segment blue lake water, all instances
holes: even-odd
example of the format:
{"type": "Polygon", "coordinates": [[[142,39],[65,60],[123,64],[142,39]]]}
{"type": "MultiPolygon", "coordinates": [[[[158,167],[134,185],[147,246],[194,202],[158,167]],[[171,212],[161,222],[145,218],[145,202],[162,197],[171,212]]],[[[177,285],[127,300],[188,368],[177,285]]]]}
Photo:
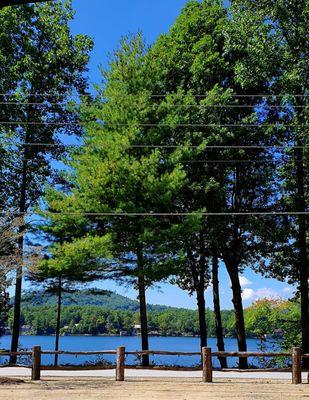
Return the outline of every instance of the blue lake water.
{"type": "MultiPolygon", "coordinates": [[[[62,336],[60,339],[60,350],[73,351],[89,351],[114,350],[119,346],[125,346],[128,351],[141,350],[140,337],[136,336],[121,337],[117,336],[62,336]]],[[[149,337],[149,349],[154,350],[179,351],[187,351],[192,352],[199,351],[199,337],[153,337],[149,337]]],[[[200,361],[199,356],[164,356],[156,355],[150,357],[150,361],[156,364],[190,366],[196,366],[200,361]]],[[[29,350],[35,345],[41,346],[43,350],[54,350],[55,336],[20,336],[20,348],[24,350],[29,350]]],[[[115,363],[115,355],[93,356],[83,356],[59,355],[59,364],[70,364],[72,365],[96,362],[103,359],[109,362],[115,363]]],[[[237,341],[233,338],[226,338],[225,343],[226,351],[237,351],[237,341]]],[[[254,339],[247,339],[248,351],[260,351],[260,342],[254,339]]],[[[4,336],[0,338],[0,348],[5,349],[10,349],[11,336],[4,336]]],[[[53,355],[44,355],[42,358],[42,365],[48,365],[53,363],[53,355]]],[[[217,351],[216,342],[216,338],[210,338],[207,343],[213,351],[217,351]]],[[[138,361],[135,356],[128,356],[126,360],[127,364],[134,364],[138,361]]],[[[237,366],[237,358],[228,358],[229,366],[237,366]]],[[[248,361],[253,365],[258,365],[258,360],[252,358],[248,361]]],[[[213,361],[215,367],[219,367],[219,361],[215,357],[213,361]]],[[[0,357],[0,363],[3,364],[8,360],[4,357],[0,357]]],[[[272,344],[268,342],[267,349],[273,349],[272,344]]],[[[18,362],[28,361],[25,359],[18,362]]]]}

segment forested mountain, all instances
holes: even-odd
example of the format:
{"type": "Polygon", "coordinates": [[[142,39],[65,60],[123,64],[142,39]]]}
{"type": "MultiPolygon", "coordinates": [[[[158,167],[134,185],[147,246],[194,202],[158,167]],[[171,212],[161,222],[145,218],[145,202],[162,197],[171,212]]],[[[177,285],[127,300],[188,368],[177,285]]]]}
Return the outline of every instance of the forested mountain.
{"type": "MultiPolygon", "coordinates": [[[[137,300],[133,300],[129,298],[110,291],[81,290],[73,293],[63,293],[63,306],[96,306],[106,308],[110,310],[137,311],[139,310],[139,304],[137,300]]],[[[52,306],[57,304],[57,296],[53,293],[45,293],[42,291],[28,291],[23,295],[22,307],[41,306],[52,306]]],[[[172,309],[174,308],[162,305],[156,305],[148,304],[148,311],[161,312],[168,309],[172,309]]],[[[13,302],[13,297],[10,301],[13,302]]]]}

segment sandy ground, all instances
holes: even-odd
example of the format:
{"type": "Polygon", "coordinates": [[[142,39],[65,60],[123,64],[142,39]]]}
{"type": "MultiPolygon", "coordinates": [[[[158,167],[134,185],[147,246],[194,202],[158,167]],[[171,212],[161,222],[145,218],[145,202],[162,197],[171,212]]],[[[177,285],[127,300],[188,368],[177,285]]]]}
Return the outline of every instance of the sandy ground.
{"type": "MultiPolygon", "coordinates": [[[[214,378],[231,379],[254,379],[258,380],[262,379],[269,380],[286,380],[290,382],[292,377],[291,372],[270,372],[259,370],[261,371],[243,371],[232,370],[228,371],[213,371],[214,378]]],[[[145,369],[125,369],[125,378],[138,378],[142,379],[155,378],[172,378],[201,378],[202,374],[202,371],[185,371],[145,369]]],[[[41,377],[80,377],[115,378],[115,369],[106,369],[104,370],[41,370],[41,377]]],[[[31,368],[15,367],[0,367],[0,377],[15,377],[26,378],[31,376],[31,368]]],[[[303,382],[307,382],[308,373],[303,372],[302,376],[303,382]]]]}
{"type": "Polygon", "coordinates": [[[213,383],[209,384],[202,383],[200,378],[129,378],[124,382],[115,382],[112,378],[104,377],[44,377],[41,381],[31,382],[29,378],[19,378],[24,382],[1,382],[0,387],[0,399],[19,400],[74,400],[78,399],[87,400],[205,400],[228,400],[232,399],[243,400],[290,400],[309,399],[309,384],[293,385],[288,381],[257,379],[229,379],[215,378],[213,383]]]}

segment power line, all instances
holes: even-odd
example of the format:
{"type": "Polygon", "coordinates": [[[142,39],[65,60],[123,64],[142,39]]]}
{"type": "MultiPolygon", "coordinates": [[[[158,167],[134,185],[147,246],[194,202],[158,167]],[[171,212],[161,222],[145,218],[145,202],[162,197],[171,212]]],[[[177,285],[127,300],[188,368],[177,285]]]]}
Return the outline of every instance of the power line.
{"type": "MultiPolygon", "coordinates": [[[[285,104],[287,105],[273,105],[263,104],[265,105],[258,104],[252,105],[230,104],[225,104],[227,105],[221,104],[208,105],[200,104],[165,104],[166,107],[171,108],[175,108],[179,107],[184,108],[196,108],[194,107],[203,108],[256,108],[262,106],[272,109],[282,108],[286,108],[291,105],[285,104]]],[[[6,102],[0,101],[0,105],[12,105],[27,106],[31,105],[32,106],[62,106],[66,105],[65,103],[53,102],[47,102],[49,103],[41,102],[14,102],[8,101],[6,102]]],[[[296,109],[303,108],[309,108],[309,105],[292,105],[292,109],[298,108],[296,109]]],[[[156,105],[161,106],[161,104],[155,104],[156,105]]],[[[105,104],[107,103],[102,103],[105,104]]]]}
{"type": "MultiPolygon", "coordinates": [[[[141,217],[148,216],[268,216],[303,215],[309,215],[309,212],[284,212],[278,211],[250,212],[183,212],[177,213],[165,212],[142,212],[138,213],[132,212],[53,212],[43,211],[44,216],[52,215],[55,216],[61,215],[70,216],[120,216],[134,217],[141,216],[141,217]]],[[[29,211],[25,212],[10,212],[10,214],[15,215],[25,216],[30,215],[40,215],[38,212],[29,211]]],[[[6,212],[0,212],[3,214],[6,212]]]]}
{"type": "Polygon", "coordinates": [[[276,128],[293,127],[295,128],[300,127],[308,127],[309,124],[282,124],[278,123],[274,124],[173,124],[162,124],[158,123],[154,124],[115,124],[108,124],[96,121],[86,121],[85,123],[79,122],[50,122],[46,121],[42,122],[38,121],[0,121],[0,125],[24,125],[53,126],[83,126],[88,123],[94,123],[99,124],[105,127],[156,127],[161,128],[194,127],[198,128],[207,127],[240,127],[245,128],[254,127],[261,128],[278,127],[276,128]]]}
{"type": "MultiPolygon", "coordinates": [[[[233,163],[247,163],[266,164],[284,164],[288,162],[289,161],[279,160],[177,160],[178,163],[222,163],[226,164],[233,163]]],[[[303,163],[303,161],[299,160],[293,160],[294,163],[303,163]]]]}
{"type": "MultiPolygon", "coordinates": [[[[248,98],[252,97],[257,98],[267,98],[272,97],[270,98],[278,97],[276,98],[293,97],[298,97],[303,98],[309,96],[309,94],[293,94],[288,94],[230,94],[227,96],[234,98],[248,98]]],[[[39,92],[37,93],[30,93],[26,95],[29,97],[93,97],[101,94],[83,94],[75,93],[77,94],[69,93],[47,93],[39,92]]],[[[148,97],[165,97],[173,95],[178,95],[178,93],[172,92],[173,93],[157,94],[149,94],[148,97]]],[[[22,93],[0,93],[0,96],[18,96],[22,95],[22,93]]],[[[198,97],[207,98],[210,94],[189,94],[193,97],[198,97]]],[[[141,94],[147,94],[142,92],[138,94],[126,93],[126,95],[131,96],[138,96],[141,94]]],[[[118,96],[113,96],[116,97],[118,96]]]]}
{"type": "MultiPolygon", "coordinates": [[[[17,105],[24,106],[33,105],[54,106],[59,106],[66,105],[66,103],[60,102],[39,102],[22,102],[4,101],[0,101],[0,105],[17,105]]],[[[305,105],[304,107],[306,107],[305,105]]]]}
{"type": "MultiPolygon", "coordinates": [[[[205,147],[204,150],[217,149],[261,149],[282,150],[305,149],[309,149],[309,144],[308,146],[304,145],[303,146],[297,145],[287,145],[283,146],[271,145],[205,145],[203,143],[199,145],[188,145],[184,144],[174,145],[136,145],[132,144],[128,145],[123,145],[123,147],[134,148],[141,148],[162,149],[167,148],[167,149],[190,148],[199,148],[204,145],[205,147]]],[[[25,146],[52,147],[72,147],[81,148],[86,147],[90,144],[85,143],[83,144],[73,144],[51,143],[27,142],[24,143],[10,142],[14,145],[25,147],[25,146]]],[[[104,148],[110,146],[110,144],[106,144],[106,146],[102,145],[96,145],[96,148],[104,148]]]]}
{"type": "Polygon", "coordinates": [[[18,97],[22,96],[31,97],[92,97],[96,95],[88,94],[83,94],[75,93],[77,94],[66,92],[68,93],[45,93],[41,92],[35,93],[12,93],[9,92],[5,93],[0,93],[0,96],[5,97],[11,96],[12,97],[18,97]]]}
{"type": "MultiPolygon", "coordinates": [[[[266,98],[273,97],[271,98],[278,97],[282,98],[287,97],[300,97],[300,98],[309,96],[308,94],[283,94],[279,95],[265,94],[231,94],[233,95],[229,95],[229,97],[238,98],[248,98],[252,97],[257,98],[266,98]]],[[[170,93],[166,94],[158,94],[150,95],[150,97],[166,97],[170,95],[176,94],[178,93],[170,93]]],[[[193,95],[190,97],[205,98],[206,98],[210,95],[204,94],[198,94],[197,95],[193,95]]]]}
{"type": "MultiPolygon", "coordinates": [[[[303,161],[299,160],[241,160],[227,159],[225,160],[177,160],[173,161],[167,160],[165,161],[175,164],[204,164],[240,164],[251,164],[249,163],[256,164],[271,164],[284,165],[291,162],[299,164],[304,163],[303,161]]],[[[30,158],[22,158],[22,160],[27,161],[36,161],[36,159],[30,158]]],[[[59,162],[64,162],[69,160],[55,160],[59,162]]],[[[14,163],[10,163],[11,166],[14,167],[14,163]]],[[[7,165],[9,165],[8,162],[7,165]]]]}

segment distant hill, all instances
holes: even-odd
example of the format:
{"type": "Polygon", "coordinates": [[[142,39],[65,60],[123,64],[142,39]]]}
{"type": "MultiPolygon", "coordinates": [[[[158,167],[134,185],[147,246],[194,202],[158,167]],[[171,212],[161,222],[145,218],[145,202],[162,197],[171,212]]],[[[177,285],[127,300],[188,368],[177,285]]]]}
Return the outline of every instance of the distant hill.
{"type": "MultiPolygon", "coordinates": [[[[106,292],[95,289],[93,290],[81,290],[75,293],[63,293],[63,304],[61,316],[61,333],[68,335],[117,335],[122,334],[133,335],[135,331],[135,326],[139,324],[139,302],[112,292],[106,292]]],[[[47,293],[40,291],[29,291],[23,293],[22,299],[21,316],[23,324],[21,333],[30,335],[53,335],[55,331],[57,314],[56,310],[57,298],[55,294],[47,293]]],[[[148,305],[148,323],[149,331],[152,335],[175,336],[195,336],[199,334],[199,320],[197,310],[156,305],[148,305]]],[[[232,311],[222,311],[223,326],[226,334],[230,336],[234,335],[233,315],[232,311]]],[[[215,318],[212,310],[206,308],[206,317],[209,336],[215,336],[215,318]]],[[[13,306],[9,311],[8,327],[12,327],[13,319],[13,306]]]]}
{"type": "MultiPolygon", "coordinates": [[[[137,300],[133,300],[129,298],[113,292],[109,292],[90,290],[82,290],[74,293],[63,293],[63,297],[62,304],[65,306],[100,306],[112,310],[116,310],[139,311],[139,304],[137,300]]],[[[45,293],[42,291],[28,291],[23,294],[22,301],[22,307],[32,306],[53,305],[57,305],[57,299],[55,294],[45,293]]],[[[174,308],[161,305],[148,305],[148,311],[160,312],[174,308]]],[[[14,299],[12,297],[11,302],[13,303],[14,299]]]]}

